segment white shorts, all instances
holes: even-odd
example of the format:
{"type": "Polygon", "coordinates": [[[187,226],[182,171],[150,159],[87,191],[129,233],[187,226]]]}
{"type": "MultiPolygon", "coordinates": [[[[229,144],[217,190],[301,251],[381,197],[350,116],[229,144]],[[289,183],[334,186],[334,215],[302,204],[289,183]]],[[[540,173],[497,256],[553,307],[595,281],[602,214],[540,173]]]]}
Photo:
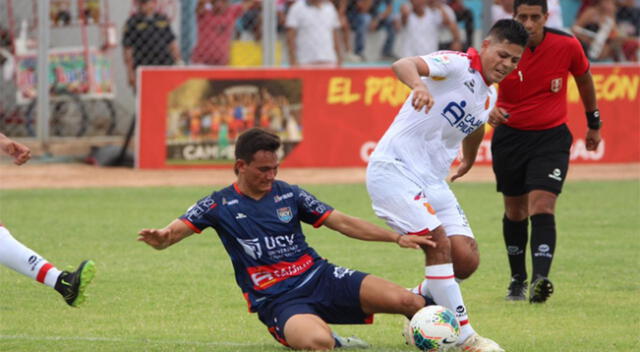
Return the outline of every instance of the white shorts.
{"type": "Polygon", "coordinates": [[[376,160],[369,162],[366,175],[366,183],[368,192],[372,200],[372,207],[377,216],[386,221],[389,226],[399,233],[404,234],[422,234],[433,230],[442,224],[447,236],[462,235],[475,238],[466,217],[455,196],[445,181],[429,184],[422,182],[409,171],[402,162],[376,160]]]}

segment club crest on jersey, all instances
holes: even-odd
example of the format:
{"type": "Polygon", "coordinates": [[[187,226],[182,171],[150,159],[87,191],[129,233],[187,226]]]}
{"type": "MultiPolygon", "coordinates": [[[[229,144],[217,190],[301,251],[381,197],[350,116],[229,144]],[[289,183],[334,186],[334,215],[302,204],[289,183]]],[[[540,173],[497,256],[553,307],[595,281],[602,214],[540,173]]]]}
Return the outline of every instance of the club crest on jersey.
{"type": "Polygon", "coordinates": [[[285,223],[286,223],[290,222],[293,217],[292,212],[290,207],[285,207],[277,209],[277,215],[280,220],[285,223]]]}
{"type": "Polygon", "coordinates": [[[563,79],[561,78],[556,78],[552,80],[551,81],[550,86],[550,90],[554,93],[555,93],[559,92],[562,88],[563,83],[563,79]]]}

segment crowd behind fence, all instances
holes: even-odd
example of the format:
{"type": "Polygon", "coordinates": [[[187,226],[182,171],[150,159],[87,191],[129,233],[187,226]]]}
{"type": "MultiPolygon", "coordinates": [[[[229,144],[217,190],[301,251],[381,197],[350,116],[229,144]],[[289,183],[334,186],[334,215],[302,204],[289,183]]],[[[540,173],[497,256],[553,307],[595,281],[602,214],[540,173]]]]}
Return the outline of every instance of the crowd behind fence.
{"type": "MultiPolygon", "coordinates": [[[[197,65],[235,67],[263,67],[388,65],[399,57],[424,54],[441,49],[465,50],[471,46],[478,46],[487,25],[500,18],[512,16],[513,0],[181,0],[49,0],[49,17],[43,20],[38,18],[37,6],[46,0],[0,0],[0,64],[3,76],[0,91],[0,130],[12,136],[34,136],[35,106],[37,27],[46,22],[50,28],[49,63],[51,134],[55,136],[74,136],[124,133],[126,128],[117,128],[119,119],[130,119],[133,112],[137,67],[145,65],[197,65]]],[[[637,62],[639,49],[640,5],[637,0],[549,0],[549,25],[576,34],[592,62],[637,62]]]]}

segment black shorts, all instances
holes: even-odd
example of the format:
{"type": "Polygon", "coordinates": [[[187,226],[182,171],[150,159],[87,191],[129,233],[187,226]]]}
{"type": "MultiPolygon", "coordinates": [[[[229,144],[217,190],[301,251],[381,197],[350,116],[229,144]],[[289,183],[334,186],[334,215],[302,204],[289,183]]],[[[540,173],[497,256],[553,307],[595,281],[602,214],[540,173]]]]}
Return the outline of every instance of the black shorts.
{"type": "Polygon", "coordinates": [[[325,263],[304,286],[294,289],[279,297],[258,312],[260,320],[267,326],[269,331],[275,339],[283,345],[288,346],[284,334],[284,327],[288,319],[297,314],[312,314],[318,316],[328,323],[333,324],[371,324],[374,316],[365,314],[361,309],[360,296],[360,289],[362,281],[369,274],[325,263]]]}
{"type": "Polygon", "coordinates": [[[493,170],[496,178],[497,190],[507,196],[518,196],[526,194],[533,190],[544,190],[557,194],[561,193],[562,187],[569,167],[570,151],[573,138],[567,126],[565,124],[546,130],[534,131],[518,130],[502,124],[496,128],[492,140],[491,148],[493,163],[493,170]]]}

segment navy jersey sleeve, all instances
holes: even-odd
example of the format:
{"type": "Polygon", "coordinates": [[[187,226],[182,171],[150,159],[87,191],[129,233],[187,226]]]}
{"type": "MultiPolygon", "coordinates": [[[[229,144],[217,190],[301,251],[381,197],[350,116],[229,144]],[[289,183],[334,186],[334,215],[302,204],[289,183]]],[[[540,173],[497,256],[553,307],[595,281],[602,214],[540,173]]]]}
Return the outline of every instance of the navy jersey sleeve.
{"type": "Polygon", "coordinates": [[[217,204],[213,198],[213,194],[201,199],[189,208],[179,219],[183,222],[195,232],[200,233],[208,227],[214,226],[217,221],[216,210],[217,204]]]}
{"type": "Polygon", "coordinates": [[[318,200],[315,196],[301,188],[296,186],[292,186],[296,195],[296,199],[299,219],[304,222],[312,225],[315,227],[320,227],[333,210],[332,207],[318,200]]]}

